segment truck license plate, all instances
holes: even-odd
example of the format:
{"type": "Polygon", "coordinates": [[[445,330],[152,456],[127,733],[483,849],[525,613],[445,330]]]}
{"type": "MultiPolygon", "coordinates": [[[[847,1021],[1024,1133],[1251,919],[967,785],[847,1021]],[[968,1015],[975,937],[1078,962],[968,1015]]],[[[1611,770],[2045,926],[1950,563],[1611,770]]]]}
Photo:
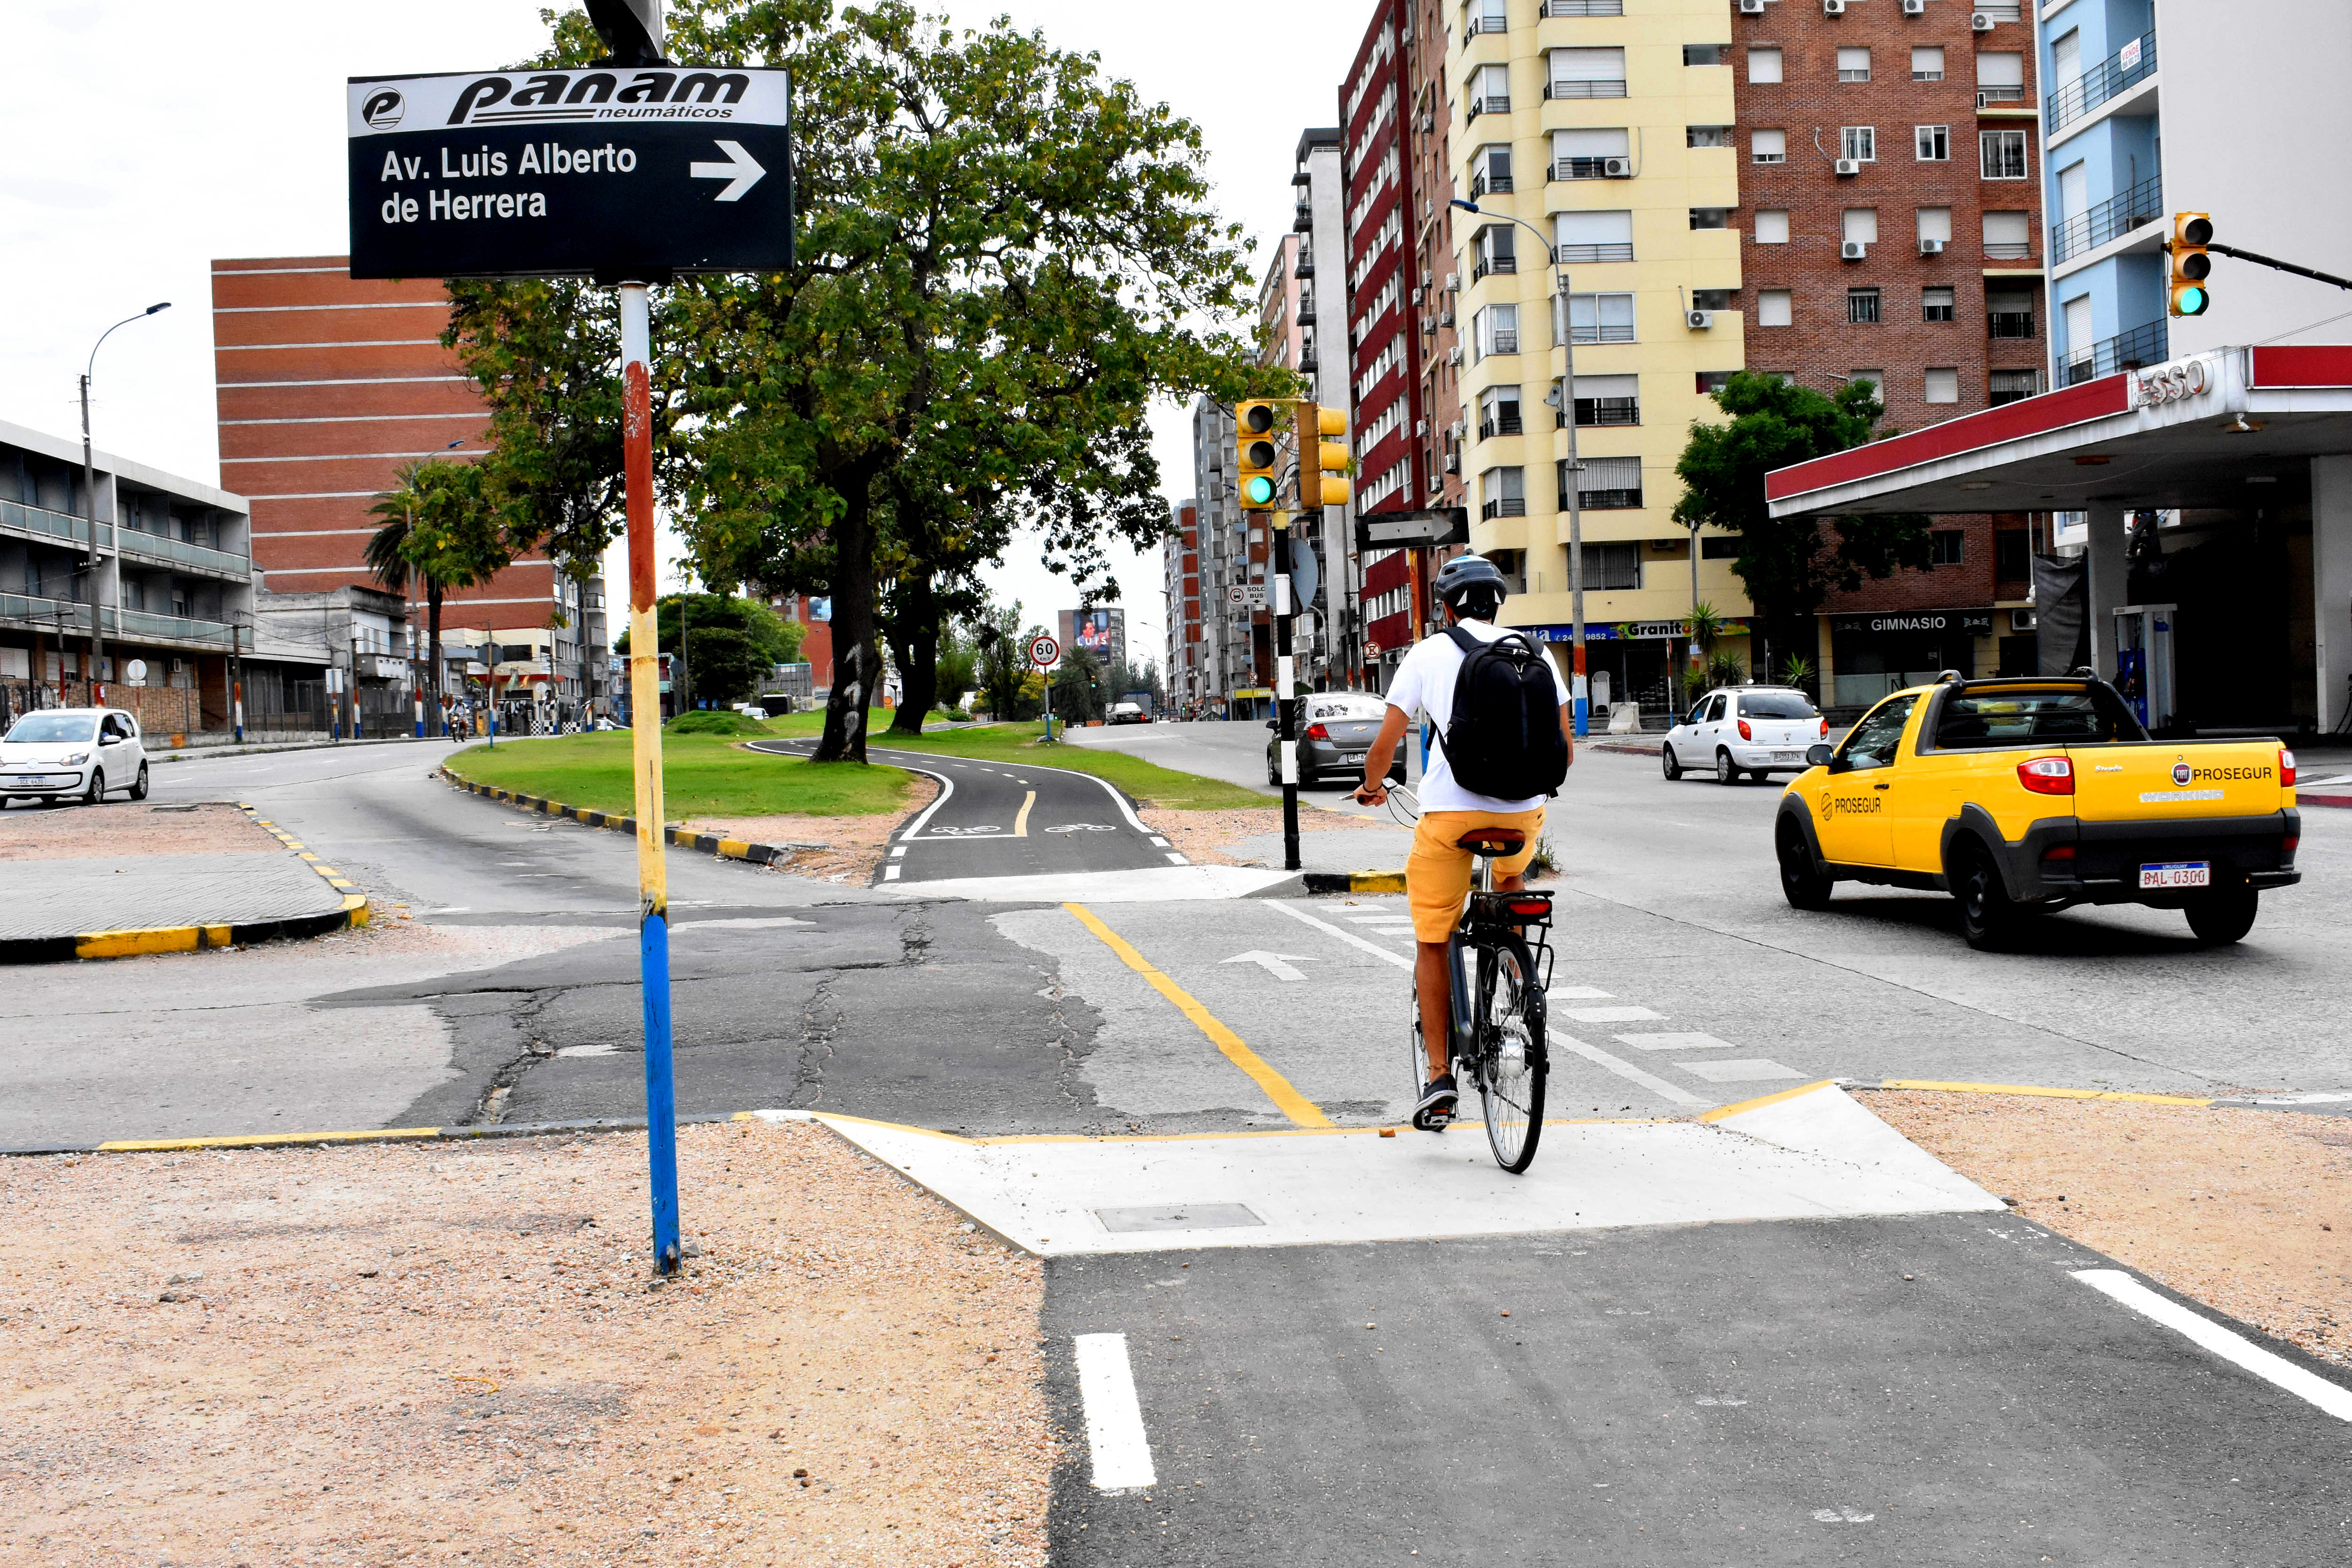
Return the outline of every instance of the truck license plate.
{"type": "Polygon", "coordinates": [[[2144,864],[2140,869],[2139,885],[2142,890],[2210,886],[2210,862],[2167,862],[2155,864],[2144,864]]]}

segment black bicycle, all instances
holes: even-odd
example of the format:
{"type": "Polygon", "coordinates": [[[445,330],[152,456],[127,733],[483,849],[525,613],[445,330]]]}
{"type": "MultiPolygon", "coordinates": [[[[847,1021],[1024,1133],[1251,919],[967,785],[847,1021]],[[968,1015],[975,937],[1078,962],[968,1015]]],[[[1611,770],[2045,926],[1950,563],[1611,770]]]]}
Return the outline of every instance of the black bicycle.
{"type": "MultiPolygon", "coordinates": [[[[1475,856],[1474,884],[1448,941],[1453,1071],[1461,1092],[1477,1092],[1491,1151],[1502,1169],[1517,1175],[1529,1167],[1540,1139],[1549,1068],[1545,998],[1554,956],[1548,939],[1553,915],[1550,894],[1496,891],[1493,862],[1522,852],[1527,836],[1517,830],[1482,827],[1464,835],[1457,843],[1475,856]]],[[[1411,1014],[1411,1096],[1416,1102],[1423,1092],[1427,1064],[1416,979],[1411,1014]]],[[[1415,1113],[1415,1127],[1440,1132],[1451,1118],[1415,1113]]],[[[1402,787],[1391,785],[1389,797],[1405,796],[1404,810],[1418,817],[1418,805],[1402,787]]]]}

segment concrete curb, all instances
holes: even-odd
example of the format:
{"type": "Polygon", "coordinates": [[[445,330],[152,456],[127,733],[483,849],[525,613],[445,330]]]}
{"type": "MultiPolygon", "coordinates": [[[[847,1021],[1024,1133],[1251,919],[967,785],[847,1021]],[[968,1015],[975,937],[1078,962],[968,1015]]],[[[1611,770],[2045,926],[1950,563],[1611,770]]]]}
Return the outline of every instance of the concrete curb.
{"type": "MultiPolygon", "coordinates": [[[[530,811],[571,820],[587,826],[635,835],[638,828],[635,817],[615,815],[472,782],[444,766],[436,770],[456,788],[530,811]]],[[[675,825],[665,826],[665,842],[671,846],[696,850],[723,859],[740,860],[761,865],[782,863],[801,852],[830,847],[820,843],[763,844],[689,832],[675,825]]]]}
{"type": "Polygon", "coordinates": [[[343,896],[341,909],[284,919],[241,923],[208,923],[83,933],[54,936],[0,940],[0,965],[107,958],[206,950],[268,941],[308,937],[371,924],[367,896],[353,890],[353,884],[273,824],[257,817],[251,805],[240,801],[237,807],[306,862],[343,896]]]}
{"type": "MultiPolygon", "coordinates": [[[[240,745],[233,743],[220,746],[166,747],[164,756],[150,756],[152,763],[202,760],[216,758],[247,757],[307,750],[414,743],[421,737],[400,736],[349,739],[338,742],[331,740],[240,745]]],[[[436,740],[439,737],[426,736],[424,740],[436,740]]]]}
{"type": "Polygon", "coordinates": [[[1304,873],[1298,879],[1307,894],[1402,894],[1407,890],[1403,872],[1362,871],[1344,873],[1304,873]]]}

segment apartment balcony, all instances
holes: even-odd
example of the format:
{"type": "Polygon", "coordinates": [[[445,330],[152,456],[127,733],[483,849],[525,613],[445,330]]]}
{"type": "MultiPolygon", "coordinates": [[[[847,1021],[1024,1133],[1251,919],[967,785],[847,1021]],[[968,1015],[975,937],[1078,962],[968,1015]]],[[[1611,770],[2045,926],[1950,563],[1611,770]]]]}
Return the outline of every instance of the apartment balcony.
{"type": "Polygon", "coordinates": [[[2085,347],[2070,345],[2068,361],[2062,368],[2062,380],[2069,386],[2122,371],[2162,363],[2168,359],[2168,326],[2166,320],[2158,319],[2085,347]]]}
{"type": "Polygon", "coordinates": [[[2021,85],[1979,85],[1977,89],[1977,107],[1980,109],[2024,102],[2025,89],[2021,85]]]}
{"type": "Polygon", "coordinates": [[[1492,355],[1507,355],[1519,353],[1518,335],[1516,330],[1497,330],[1493,333],[1491,342],[1486,351],[1492,355]]]}
{"type": "Polygon", "coordinates": [[[1474,201],[1490,193],[1514,193],[1514,178],[1508,175],[1490,176],[1483,172],[1475,176],[1472,182],[1472,197],[1474,201]]]}
{"type": "Polygon", "coordinates": [[[1490,419],[1482,421],[1477,427],[1478,437],[1483,441],[1498,436],[1523,434],[1523,422],[1519,413],[1500,413],[1490,419]]]}
{"type": "Polygon", "coordinates": [[[2031,240],[2017,242],[2000,242],[1986,241],[1983,245],[1983,256],[1990,260],[2030,260],[2032,255],[2031,240]]]}
{"type": "Polygon", "coordinates": [[[1465,37],[1507,32],[1507,18],[1502,15],[1482,14],[1468,16],[1465,28],[1465,37]]]}
{"type": "Polygon", "coordinates": [[[2152,31],[2124,46],[2117,54],[2085,71],[2082,76],[2048,95],[2045,100],[2045,134],[2053,134],[2155,74],[2158,61],[2155,35],[2152,31]]]}
{"type": "MultiPolygon", "coordinates": [[[[102,529],[102,536],[111,533],[111,544],[125,559],[243,583],[251,578],[251,563],[246,556],[124,527],[102,529]]],[[[65,546],[86,552],[89,547],[89,524],[80,517],[19,502],[0,501],[0,534],[65,546]]]]}
{"type": "MultiPolygon", "coordinates": [[[[251,629],[227,623],[107,606],[103,609],[102,628],[108,641],[177,647],[198,651],[225,652],[251,645],[251,629]]],[[[20,594],[0,594],[0,623],[54,635],[88,635],[90,606],[81,601],[20,594]]]]}
{"type": "MultiPolygon", "coordinates": [[[[1639,398],[1579,399],[1575,400],[1575,423],[1580,427],[1638,426],[1641,423],[1639,398]]],[[[1558,423],[1563,426],[1567,422],[1562,417],[1558,423]]]]}
{"type": "Polygon", "coordinates": [[[2031,340],[2036,336],[2036,320],[2034,311],[1994,312],[1989,314],[1989,340],[2031,340]]]}
{"type": "Polygon", "coordinates": [[[1631,242],[1564,245],[1556,247],[1556,257],[1558,265],[1611,262],[1629,262],[1634,259],[1633,247],[1631,242]]]}
{"type": "Polygon", "coordinates": [[[2067,219],[2052,229],[2051,256],[2053,266],[2095,249],[2116,238],[2165,216],[2160,177],[2152,176],[2139,183],[2067,219]]]}
{"type": "Polygon", "coordinates": [[[1544,0],[1539,14],[1544,17],[1570,17],[1616,16],[1623,15],[1623,0],[1544,0]]]}
{"type": "Polygon", "coordinates": [[[1511,108],[1511,100],[1507,94],[1479,97],[1474,96],[1467,100],[1467,119],[1473,120],[1483,113],[1507,114],[1511,108]]]}
{"type": "Polygon", "coordinates": [[[1302,279],[1315,277],[1315,255],[1311,246],[1302,246],[1293,267],[1294,276],[1302,279]]]}
{"type": "Polygon", "coordinates": [[[1636,340],[1634,325],[1628,323],[1572,323],[1570,335],[1573,344],[1630,343],[1636,340]]]}
{"type": "Polygon", "coordinates": [[[1481,509],[1482,520],[1492,519],[1498,517],[1524,517],[1526,513],[1526,502],[1524,497],[1501,497],[1485,502],[1481,509]]]}
{"type": "MultiPolygon", "coordinates": [[[[1585,511],[1621,509],[1640,509],[1643,504],[1642,488],[1580,490],[1576,494],[1579,509],[1585,511]]],[[[1564,513],[1570,507],[1567,491],[1561,491],[1559,497],[1557,509],[1564,513]]]]}
{"type": "Polygon", "coordinates": [[[1614,160],[1605,157],[1576,157],[1556,160],[1550,167],[1550,178],[1556,182],[1607,178],[1607,164],[1614,160]]]}
{"type": "Polygon", "coordinates": [[[1627,96],[1627,82],[1622,79],[1609,80],[1557,80],[1546,82],[1544,96],[1547,99],[1622,99],[1627,96]]]}
{"type": "Polygon", "coordinates": [[[1474,283],[1491,274],[1515,274],[1517,269],[1515,254],[1495,256],[1480,256],[1474,265],[1473,278],[1474,283]]]}

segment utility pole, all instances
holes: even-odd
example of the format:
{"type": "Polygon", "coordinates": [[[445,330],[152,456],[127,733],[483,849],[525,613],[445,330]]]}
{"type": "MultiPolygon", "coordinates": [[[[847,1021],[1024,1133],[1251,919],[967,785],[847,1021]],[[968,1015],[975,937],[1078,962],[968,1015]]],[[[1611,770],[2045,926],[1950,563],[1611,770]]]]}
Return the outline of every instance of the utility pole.
{"type": "Polygon", "coordinates": [[[91,620],[89,664],[85,675],[86,695],[91,706],[100,706],[102,695],[97,688],[103,659],[102,591],[99,579],[100,551],[89,400],[96,354],[108,337],[121,326],[152,316],[171,307],[167,301],[150,306],[143,312],[110,326],[94,344],[79,386],[83,444],[83,494],[89,535],[86,570],[90,591],[91,620]]]}

